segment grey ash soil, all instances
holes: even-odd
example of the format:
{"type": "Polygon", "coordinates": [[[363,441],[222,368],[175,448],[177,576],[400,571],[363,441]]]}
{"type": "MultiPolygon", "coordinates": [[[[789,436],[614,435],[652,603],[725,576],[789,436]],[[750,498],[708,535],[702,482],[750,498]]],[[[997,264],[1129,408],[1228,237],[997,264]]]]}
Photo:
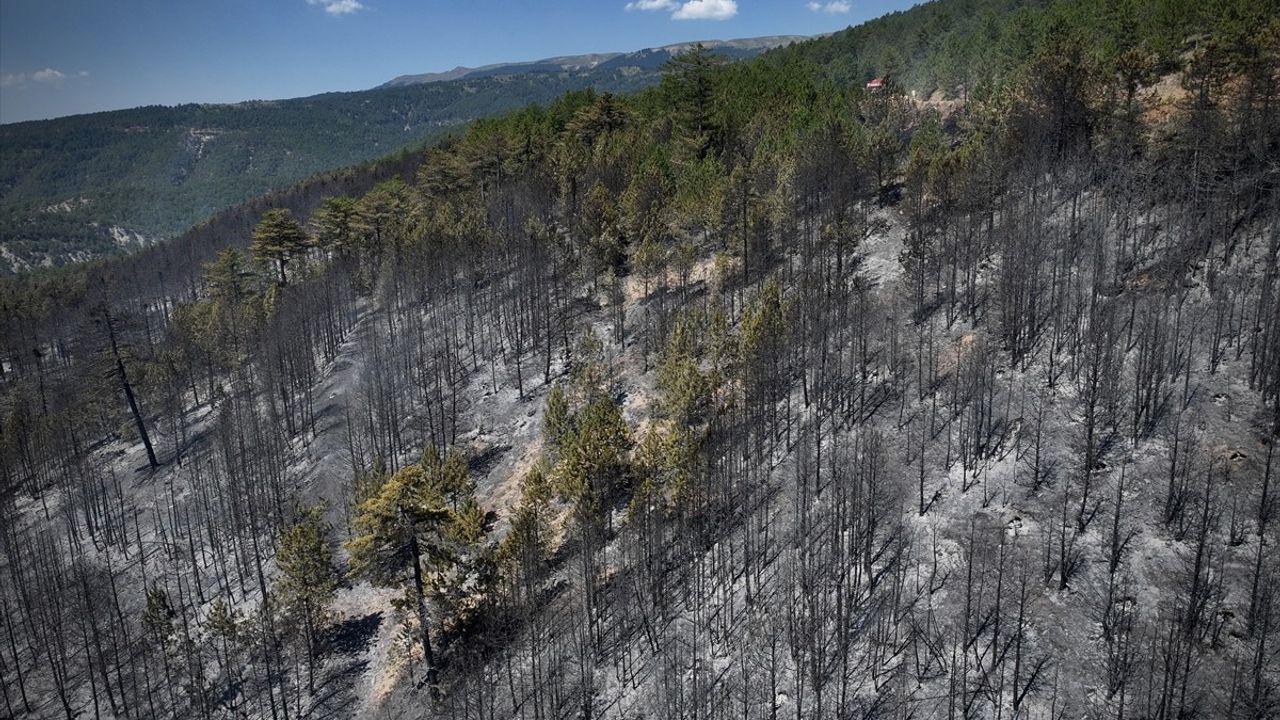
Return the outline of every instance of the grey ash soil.
{"type": "MultiPolygon", "coordinates": [[[[523,400],[515,387],[514,371],[500,359],[483,359],[478,370],[472,372],[463,396],[468,399],[457,444],[467,453],[480,504],[495,517],[493,539],[499,539],[506,531],[508,517],[520,500],[519,480],[542,451],[542,409],[548,388],[540,372],[526,371],[523,400]]],[[[322,505],[336,543],[349,538],[354,479],[347,420],[359,409],[370,325],[381,320],[376,312],[366,309],[316,386],[316,432],[294,440],[291,470],[302,506],[322,505]]],[[[403,679],[409,670],[395,645],[398,631],[392,602],[399,592],[371,587],[366,581],[342,586],[334,605],[340,635],[359,635],[361,641],[337,642],[315,702],[334,717],[384,717],[378,712],[383,702],[398,689],[398,705],[406,704],[405,696],[422,701],[420,689],[403,679]]],[[[654,380],[652,368],[646,372],[635,330],[644,320],[645,307],[639,301],[630,303],[626,311],[627,340],[621,350],[609,343],[607,350],[616,375],[626,421],[634,426],[648,415],[654,380]]],[[[590,325],[601,338],[608,338],[613,326],[605,307],[598,306],[579,322],[590,325]]],[[[552,383],[562,375],[562,358],[557,354],[553,362],[552,383]]],[[[417,451],[401,459],[401,464],[416,460],[417,451]]],[[[141,460],[140,446],[130,455],[141,460]]]]}
{"type": "MultiPolygon", "coordinates": [[[[1043,390],[1044,357],[1013,368],[1001,354],[993,369],[1009,425],[998,450],[969,471],[928,469],[929,513],[922,517],[909,502],[895,513],[914,552],[903,569],[918,585],[940,577],[939,585],[922,590],[912,610],[932,619],[964,606],[965,538],[978,527],[1003,533],[1008,553],[1026,558],[1031,568],[1053,533],[1064,486],[1077,463],[1078,397],[1070,384],[1043,390]],[[1041,489],[1028,488],[1029,417],[1043,403],[1044,464],[1056,473],[1041,489]]],[[[334,604],[330,648],[314,695],[304,701],[308,718],[421,718],[427,703],[417,662],[401,637],[394,601],[399,593],[359,582],[342,586],[334,604]]],[[[524,368],[524,398],[515,390],[515,370],[499,360],[481,358],[467,378],[458,442],[469,457],[480,503],[496,518],[492,539],[500,539],[519,500],[519,479],[542,452],[542,410],[548,388],[539,369],[524,368]]],[[[316,431],[291,440],[288,482],[299,505],[324,505],[336,544],[348,538],[354,479],[348,425],[364,400],[372,327],[381,317],[368,306],[316,384],[316,431]]],[[[1096,610],[1109,578],[1103,559],[1109,521],[1104,515],[1078,538],[1086,563],[1067,590],[1049,589],[1035,595],[1026,636],[1055,666],[1054,691],[1034,696],[1035,713],[1048,712],[1049,698],[1069,697],[1094,713],[1110,708],[1098,671],[1101,628],[1096,610]]],[[[1158,516],[1167,473],[1168,437],[1159,432],[1135,445],[1119,438],[1092,474],[1104,502],[1123,472],[1129,483],[1122,529],[1133,531],[1126,583],[1145,613],[1156,613],[1180,591],[1170,578],[1183,570],[1189,550],[1186,539],[1172,536],[1158,516]]],[[[1258,479],[1266,450],[1251,441],[1260,399],[1245,381],[1248,368],[1231,359],[1211,373],[1198,360],[1179,396],[1199,449],[1196,461],[1217,457],[1242,487],[1258,479]]],[[[726,674],[763,607],[782,613],[792,543],[770,559],[767,575],[775,579],[771,596],[754,598],[741,580],[718,588],[703,601],[679,608],[666,632],[689,641],[687,660],[726,674]]],[[[655,297],[643,295],[638,277],[628,279],[624,344],[613,343],[609,307],[599,301],[576,320],[604,339],[626,422],[637,431],[654,417],[655,371],[646,367],[638,332],[655,297]]],[[[165,556],[164,509],[190,494],[190,460],[181,469],[172,463],[150,473],[141,445],[114,442],[98,451],[105,471],[118,474],[138,513],[138,531],[153,567],[165,556]]],[[[859,246],[858,271],[873,295],[890,307],[903,306],[903,221],[895,208],[875,212],[875,228],[859,246]]],[[[661,703],[654,681],[659,671],[638,635],[619,653],[640,659],[636,677],[621,683],[614,668],[602,662],[595,675],[597,702],[612,717],[641,717],[661,703]]],[[[768,498],[758,517],[786,536],[795,504],[796,445],[779,444],[762,483],[768,498]]],[[[957,366],[986,330],[962,318],[948,327],[934,320],[938,364],[957,366]]],[[[912,398],[902,406],[882,407],[850,436],[875,430],[890,438],[901,438],[899,416],[922,412],[931,400],[912,398]]],[[[704,302],[711,290],[711,261],[696,266],[688,288],[664,291],[690,305],[704,302]]],[[[1239,579],[1256,551],[1257,537],[1250,535],[1219,559],[1221,572],[1239,579]]],[[[191,459],[204,449],[214,415],[206,405],[189,413],[191,459]]],[[[701,560],[711,566],[757,529],[747,526],[730,529],[701,560]]],[[[24,523],[59,517],[58,495],[23,502],[24,523]]],[[[784,670],[775,703],[783,714],[793,702],[795,676],[784,670]]],[[[888,467],[909,486],[901,494],[911,500],[913,469],[895,456],[888,467]]],[[[624,550],[615,542],[604,550],[611,568],[624,565],[624,550]]],[[[560,568],[550,584],[563,589],[572,585],[570,570],[560,568]]],[[[1226,600],[1236,608],[1246,601],[1235,581],[1226,600]]],[[[945,687],[921,686],[917,697],[945,696],[945,687]]],[[[869,698],[878,688],[864,678],[853,691],[869,698]]],[[[420,447],[411,444],[396,466],[415,461],[420,447]]],[[[904,336],[914,332],[911,318],[894,318],[904,336]]],[[[563,358],[556,352],[551,380],[561,377],[563,358]]],[[[564,593],[546,611],[554,614],[570,601],[564,593]]],[[[241,599],[246,608],[255,600],[252,590],[241,599]]],[[[1234,642],[1227,626],[1223,642],[1234,642]]],[[[117,565],[137,559],[122,555],[117,565]]],[[[1204,302],[1195,291],[1190,302],[1204,302]]]]}

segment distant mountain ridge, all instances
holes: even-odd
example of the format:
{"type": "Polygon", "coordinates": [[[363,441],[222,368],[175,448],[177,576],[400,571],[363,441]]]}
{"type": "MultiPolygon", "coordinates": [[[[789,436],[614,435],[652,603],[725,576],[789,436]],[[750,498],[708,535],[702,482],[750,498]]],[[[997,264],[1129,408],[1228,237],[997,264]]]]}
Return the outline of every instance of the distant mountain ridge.
{"type": "Polygon", "coordinates": [[[809,39],[809,36],[791,35],[779,35],[729,40],[709,40],[684,42],[630,52],[595,53],[552,57],[539,60],[490,64],[474,68],[461,66],[443,72],[401,75],[379,86],[375,89],[475,78],[522,74],[532,72],[579,72],[589,70],[632,67],[647,69],[659,66],[671,57],[686,51],[699,44],[720,54],[736,58],[753,56],[766,50],[809,39]]]}

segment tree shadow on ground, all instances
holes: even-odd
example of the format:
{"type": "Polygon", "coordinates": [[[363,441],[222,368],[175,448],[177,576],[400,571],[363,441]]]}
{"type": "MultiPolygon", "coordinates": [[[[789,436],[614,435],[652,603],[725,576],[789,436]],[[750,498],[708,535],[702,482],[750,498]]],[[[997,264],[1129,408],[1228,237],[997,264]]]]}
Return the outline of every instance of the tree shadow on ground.
{"type": "Polygon", "coordinates": [[[357,686],[369,663],[362,655],[370,648],[383,620],[383,613],[377,612],[363,616],[348,619],[332,627],[327,640],[331,655],[303,717],[310,718],[332,718],[353,717],[359,700],[357,686]]]}
{"type": "Polygon", "coordinates": [[[383,612],[376,612],[360,617],[355,617],[347,619],[333,626],[327,639],[329,647],[335,655],[348,655],[362,653],[369,648],[381,625],[383,618],[383,612]]]}

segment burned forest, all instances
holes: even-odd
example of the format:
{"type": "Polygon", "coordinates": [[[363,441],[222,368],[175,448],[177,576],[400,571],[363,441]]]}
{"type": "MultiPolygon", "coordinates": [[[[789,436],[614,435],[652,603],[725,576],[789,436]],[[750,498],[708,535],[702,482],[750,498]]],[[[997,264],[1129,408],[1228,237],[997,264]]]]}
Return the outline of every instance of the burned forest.
{"type": "Polygon", "coordinates": [[[666,62],[660,84],[625,96],[586,89],[470,126],[426,150],[273,194],[173,241],[122,257],[0,279],[0,713],[16,718],[446,718],[460,720],[1214,719],[1280,717],[1280,280],[1280,12],[1273,3],[941,0],[736,62],[698,46],[666,62]]]}

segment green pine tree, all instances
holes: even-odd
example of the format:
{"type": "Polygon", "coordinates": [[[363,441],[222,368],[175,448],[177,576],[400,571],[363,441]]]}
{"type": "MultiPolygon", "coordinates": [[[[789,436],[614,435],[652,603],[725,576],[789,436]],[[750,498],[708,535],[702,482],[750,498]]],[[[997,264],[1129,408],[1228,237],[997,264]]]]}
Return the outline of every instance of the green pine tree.
{"type": "Polygon", "coordinates": [[[275,263],[278,270],[278,283],[282,286],[287,285],[286,266],[292,257],[305,252],[310,245],[310,238],[301,224],[297,221],[289,210],[276,208],[266,211],[254,231],[251,246],[252,254],[261,263],[275,263]]]}

